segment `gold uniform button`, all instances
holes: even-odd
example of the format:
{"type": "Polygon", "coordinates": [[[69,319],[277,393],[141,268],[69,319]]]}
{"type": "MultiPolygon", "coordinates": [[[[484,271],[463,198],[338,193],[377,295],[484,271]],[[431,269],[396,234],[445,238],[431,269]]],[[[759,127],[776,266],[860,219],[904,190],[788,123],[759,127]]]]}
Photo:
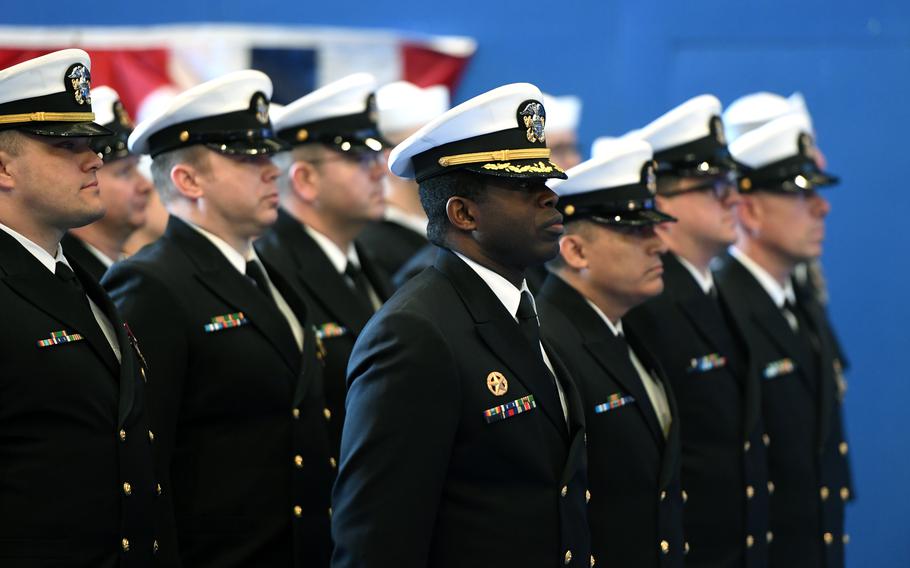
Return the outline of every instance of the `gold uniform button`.
{"type": "Polygon", "coordinates": [[[667,492],[665,491],[661,491],[659,498],[661,502],[665,501],[665,500],[667,496],[667,492]]]}
{"type": "Polygon", "coordinates": [[[686,503],[688,500],[688,495],[686,491],[684,490],[681,491],[681,496],[683,503],[686,503]]]}
{"type": "Polygon", "coordinates": [[[767,483],[767,487],[769,495],[773,495],[775,491],[775,485],[773,481],[768,481],[767,483]]]}
{"type": "Polygon", "coordinates": [[[690,550],[690,546],[688,542],[684,542],[684,554],[688,554],[690,550]]]}
{"type": "Polygon", "coordinates": [[[563,486],[560,492],[560,494],[562,497],[566,497],[568,492],[568,488],[567,486],[563,486]]]}
{"type": "Polygon", "coordinates": [[[744,444],[744,452],[749,452],[751,448],[751,442],[747,440],[744,444]]]}
{"type": "Polygon", "coordinates": [[[746,544],[747,548],[752,548],[754,545],[755,540],[753,536],[754,535],[747,535],[746,540],[746,544]]]}
{"type": "Polygon", "coordinates": [[[328,408],[324,408],[323,412],[324,416],[327,421],[331,419],[332,413],[330,409],[328,408]]]}
{"type": "Polygon", "coordinates": [[[128,482],[124,482],[122,488],[123,486],[123,491],[126,496],[130,496],[132,492],[131,489],[131,484],[128,482]]]}
{"type": "Polygon", "coordinates": [[[765,447],[769,447],[771,442],[770,436],[766,433],[762,435],[762,440],[765,447]]]}
{"type": "Polygon", "coordinates": [[[663,554],[669,554],[670,548],[669,542],[665,540],[661,540],[660,543],[660,549],[663,554]]]}
{"type": "Polygon", "coordinates": [[[162,493],[162,488],[159,482],[157,485],[156,483],[156,493],[159,497],[162,493]]]}
{"type": "Polygon", "coordinates": [[[590,501],[591,497],[591,492],[588,490],[587,489],[585,493],[586,503],[587,503],[590,501]]]}
{"type": "Polygon", "coordinates": [[[130,544],[128,539],[127,538],[123,538],[121,542],[121,547],[124,552],[128,552],[130,548],[130,544]]]}
{"type": "Polygon", "coordinates": [[[293,513],[295,517],[300,518],[302,515],[302,507],[296,504],[293,508],[293,513]]]}
{"type": "Polygon", "coordinates": [[[850,497],[850,492],[849,488],[843,486],[840,490],[840,495],[841,499],[845,501],[849,499],[850,497]]]}
{"type": "Polygon", "coordinates": [[[593,568],[595,565],[596,561],[594,556],[592,555],[591,554],[589,564],[591,568],[593,568]]]}
{"type": "Polygon", "coordinates": [[[155,440],[155,435],[153,431],[149,430],[148,433],[149,440],[150,442],[154,442],[155,440]]]}
{"type": "Polygon", "coordinates": [[[125,442],[127,434],[125,430],[121,429],[119,432],[119,437],[122,442],[125,442]]]}
{"type": "Polygon", "coordinates": [[[300,415],[300,411],[299,408],[296,408],[292,409],[292,415],[294,419],[299,419],[300,415]]]}
{"type": "Polygon", "coordinates": [[[831,545],[832,544],[834,539],[833,534],[829,532],[825,532],[823,536],[824,543],[827,545],[831,545]]]}
{"type": "Polygon", "coordinates": [[[830,495],[830,491],[828,487],[826,486],[822,486],[819,491],[820,497],[822,501],[826,501],[830,495]]]}
{"type": "Polygon", "coordinates": [[[773,541],[774,537],[773,532],[771,531],[767,531],[766,534],[766,542],[770,544],[773,541]]]}
{"type": "Polygon", "coordinates": [[[753,486],[749,485],[746,488],[746,495],[747,499],[751,499],[753,498],[755,494],[755,490],[753,486]]]}
{"type": "Polygon", "coordinates": [[[842,537],[842,543],[845,545],[849,544],[850,540],[850,538],[849,534],[844,534],[842,537]]]}
{"type": "Polygon", "coordinates": [[[189,132],[187,131],[181,131],[179,135],[179,140],[182,142],[186,142],[189,138],[189,132]]]}
{"type": "Polygon", "coordinates": [[[302,468],[303,464],[303,459],[301,455],[295,455],[293,459],[294,463],[294,464],[298,469],[302,468]]]}
{"type": "Polygon", "coordinates": [[[159,550],[159,545],[157,540],[154,540],[153,543],[153,553],[156,554],[159,550]]]}
{"type": "Polygon", "coordinates": [[[842,441],[838,446],[838,450],[841,456],[846,456],[848,452],[848,445],[847,443],[842,441]]]}
{"type": "Polygon", "coordinates": [[[564,564],[567,565],[571,562],[572,558],[572,554],[571,550],[567,550],[564,557],[564,564]]]}
{"type": "Polygon", "coordinates": [[[337,462],[335,458],[334,457],[330,457],[329,460],[329,464],[333,469],[336,468],[337,468],[337,462]]]}

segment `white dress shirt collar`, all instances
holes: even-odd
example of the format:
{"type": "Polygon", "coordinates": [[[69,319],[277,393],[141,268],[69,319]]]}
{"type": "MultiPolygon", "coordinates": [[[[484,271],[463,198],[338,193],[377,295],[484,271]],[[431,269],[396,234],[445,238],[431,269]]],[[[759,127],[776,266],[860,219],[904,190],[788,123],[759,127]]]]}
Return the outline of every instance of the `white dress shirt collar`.
{"type": "Polygon", "coordinates": [[[618,320],[615,325],[598,306],[587,298],[585,299],[588,304],[606,324],[614,336],[624,335],[622,324],[621,320],[618,320]]]}
{"type": "MultiPolygon", "coordinates": [[[[452,251],[468,265],[488,286],[493,292],[513,318],[517,321],[516,313],[521,299],[521,295],[523,291],[529,291],[526,281],[523,279],[521,289],[517,288],[505,278],[496,272],[468,258],[464,255],[456,251],[452,251]]],[[[532,300],[536,314],[536,302],[533,301],[533,293],[532,300]]]]}
{"type": "Polygon", "coordinates": [[[115,261],[100,250],[89,243],[87,241],[81,240],[82,243],[90,253],[98,259],[106,268],[110,268],[115,261]]]}
{"type": "Polygon", "coordinates": [[[62,246],[58,243],[56,252],[53,256],[40,246],[8,226],[0,223],[0,230],[2,230],[11,236],[18,242],[43,265],[54,275],[56,268],[56,264],[59,260],[71,268],[71,266],[64,256],[62,246]]]}
{"type": "Polygon", "coordinates": [[[759,283],[769,296],[778,308],[783,308],[787,300],[795,305],[795,293],[791,281],[788,279],[783,287],[782,285],[762,267],[741,250],[734,246],[729,247],[729,253],[747,269],[759,283]]]}
{"type": "Polygon", "coordinates": [[[209,240],[240,273],[245,275],[247,261],[255,258],[255,252],[251,244],[246,255],[238,251],[221,238],[197,225],[187,222],[187,224],[209,240]]]}
{"type": "Polygon", "coordinates": [[[353,264],[356,268],[360,268],[360,261],[353,243],[349,246],[346,254],[334,241],[325,235],[307,225],[303,224],[302,226],[309,236],[313,239],[326,255],[339,274],[343,274],[349,262],[353,264]]]}
{"type": "Polygon", "coordinates": [[[678,255],[674,255],[683,267],[685,267],[705,294],[709,294],[714,285],[713,276],[709,268],[704,274],[690,262],[686,259],[678,255]]]}

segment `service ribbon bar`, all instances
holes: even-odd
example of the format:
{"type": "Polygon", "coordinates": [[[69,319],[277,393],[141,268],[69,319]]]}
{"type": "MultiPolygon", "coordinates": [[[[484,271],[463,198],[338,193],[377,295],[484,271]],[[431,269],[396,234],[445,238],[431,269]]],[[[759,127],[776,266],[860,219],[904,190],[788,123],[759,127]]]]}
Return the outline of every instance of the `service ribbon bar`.
{"type": "Polygon", "coordinates": [[[342,336],[348,333],[348,329],[333,322],[329,322],[322,325],[316,329],[316,337],[319,339],[333,338],[342,336]]]}
{"type": "Polygon", "coordinates": [[[529,395],[522,398],[485,410],[483,413],[485,419],[488,424],[496,422],[536,408],[536,403],[533,395],[529,395]]]}
{"type": "Polygon", "coordinates": [[[717,368],[726,367],[727,359],[716,352],[702,357],[691,359],[689,368],[688,369],[689,372],[705,372],[717,368]]]}
{"type": "Polygon", "coordinates": [[[44,348],[60,344],[83,340],[83,336],[77,333],[69,334],[64,330],[51,332],[51,338],[37,341],[37,346],[40,348],[44,348]]]}
{"type": "Polygon", "coordinates": [[[602,403],[595,406],[594,410],[597,415],[635,402],[635,398],[631,396],[619,397],[621,396],[617,393],[610,396],[607,402],[602,403]]]}
{"type": "Polygon", "coordinates": [[[204,325],[204,331],[207,333],[218,331],[229,328],[239,327],[248,323],[248,320],[241,311],[236,313],[213,317],[210,323],[204,325]]]}
{"type": "Polygon", "coordinates": [[[771,379],[781,375],[791,373],[795,368],[793,361],[789,358],[785,358],[769,363],[763,371],[763,377],[766,379],[771,379]]]}

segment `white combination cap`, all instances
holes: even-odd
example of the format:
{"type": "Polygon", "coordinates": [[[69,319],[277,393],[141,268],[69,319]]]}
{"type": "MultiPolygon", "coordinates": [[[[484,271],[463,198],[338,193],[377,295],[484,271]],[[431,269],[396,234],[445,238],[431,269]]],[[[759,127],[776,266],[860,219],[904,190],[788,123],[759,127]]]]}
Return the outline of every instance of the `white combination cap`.
{"type": "Polygon", "coordinates": [[[219,153],[253,155],[270,154],[287,148],[274,135],[269,116],[269,102],[272,92],[272,81],[261,71],[243,70],[230,73],[193,87],[177,95],[155,115],[137,125],[129,139],[129,149],[135,154],[150,154],[153,158],[158,154],[184,147],[201,144],[219,153]]]}
{"type": "Polygon", "coordinates": [[[90,58],[85,51],[78,49],[66,49],[35,58],[4,69],[0,71],[0,129],[14,129],[45,136],[99,136],[110,135],[109,131],[96,123],[92,105],[90,58]]]}
{"type": "Polygon", "coordinates": [[[567,170],[567,180],[552,180],[547,183],[559,196],[557,207],[564,215],[566,222],[583,219],[589,219],[603,224],[640,226],[672,221],[674,218],[656,209],[654,198],[656,190],[656,175],[651,146],[642,140],[622,138],[602,141],[597,156],[567,170]]]}
{"type": "Polygon", "coordinates": [[[471,99],[449,110],[423,127],[392,150],[389,160],[390,170],[401,178],[415,178],[420,182],[431,177],[460,169],[486,175],[517,178],[562,178],[566,176],[558,166],[550,161],[550,151],[546,146],[546,130],[547,116],[539,89],[529,83],[515,83],[496,88],[471,99]]]}
{"type": "Polygon", "coordinates": [[[790,114],[802,115],[809,124],[809,131],[813,132],[811,117],[802,94],[797,92],[786,98],[780,95],[769,92],[756,92],[744,96],[737,99],[727,107],[723,114],[723,122],[728,140],[732,141],[744,134],[776,118],[790,114]]]}

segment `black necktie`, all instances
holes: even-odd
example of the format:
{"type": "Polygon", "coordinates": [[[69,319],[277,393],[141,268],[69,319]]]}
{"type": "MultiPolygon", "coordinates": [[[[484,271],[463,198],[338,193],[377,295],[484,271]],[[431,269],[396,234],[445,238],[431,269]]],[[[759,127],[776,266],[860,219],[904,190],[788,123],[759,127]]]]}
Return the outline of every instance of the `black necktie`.
{"type": "Polygon", "coordinates": [[[66,264],[64,262],[58,261],[55,267],[55,273],[56,277],[75,289],[84,296],[85,292],[83,287],[71,268],[66,264]]]}
{"type": "Polygon", "coordinates": [[[260,290],[270,301],[273,300],[268,279],[262,266],[256,259],[247,261],[246,266],[246,276],[250,278],[260,290]]]}
{"type": "Polygon", "coordinates": [[[540,333],[538,320],[536,312],[534,308],[533,299],[529,291],[522,291],[519,304],[516,314],[521,331],[535,352],[539,354],[540,348],[540,333]]]}
{"type": "Polygon", "coordinates": [[[351,262],[349,260],[344,271],[345,276],[353,283],[355,291],[370,309],[371,311],[375,311],[373,302],[370,293],[370,285],[364,273],[351,262]]]}

